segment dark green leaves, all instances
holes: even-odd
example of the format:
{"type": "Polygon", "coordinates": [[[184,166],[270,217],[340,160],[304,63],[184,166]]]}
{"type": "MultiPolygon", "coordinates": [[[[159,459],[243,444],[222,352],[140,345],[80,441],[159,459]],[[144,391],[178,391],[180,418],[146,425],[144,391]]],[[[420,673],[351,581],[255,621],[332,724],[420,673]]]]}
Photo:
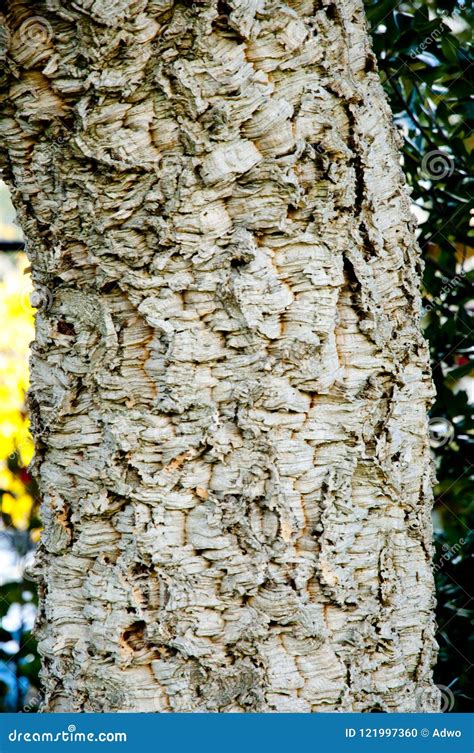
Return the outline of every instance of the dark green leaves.
{"type": "Polygon", "coordinates": [[[474,553],[473,522],[474,500],[473,471],[474,417],[466,392],[466,377],[474,375],[474,310],[472,306],[472,263],[474,243],[470,222],[473,205],[472,166],[474,100],[471,31],[472,23],[467,6],[453,0],[421,1],[398,3],[368,0],[366,7],[382,78],[397,123],[404,136],[403,163],[413,199],[426,215],[421,224],[419,240],[425,263],[424,286],[425,328],[432,354],[433,378],[438,392],[431,416],[448,420],[453,428],[453,438],[435,449],[438,482],[435,508],[437,535],[435,570],[437,585],[440,656],[435,681],[451,689],[455,698],[454,712],[472,710],[474,702],[474,682],[468,679],[467,669],[474,659],[472,622],[474,618],[471,578],[474,553]]]}

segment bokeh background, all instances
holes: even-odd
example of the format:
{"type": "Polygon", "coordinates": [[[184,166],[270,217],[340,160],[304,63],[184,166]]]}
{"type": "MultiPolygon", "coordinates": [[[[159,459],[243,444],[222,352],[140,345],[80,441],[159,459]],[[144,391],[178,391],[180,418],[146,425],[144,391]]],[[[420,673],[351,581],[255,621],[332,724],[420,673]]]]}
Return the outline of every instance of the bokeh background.
{"type": "MultiPolygon", "coordinates": [[[[471,291],[474,274],[472,179],[468,176],[474,144],[473,62],[470,41],[473,20],[469,6],[455,0],[399,2],[392,0],[366,0],[366,9],[383,83],[404,142],[402,159],[419,225],[419,239],[424,261],[422,325],[431,347],[433,376],[438,395],[431,411],[430,437],[437,474],[434,515],[436,551],[434,563],[438,602],[437,608],[439,659],[434,679],[441,689],[443,711],[474,711],[474,612],[472,568],[474,561],[473,407],[474,385],[474,302],[471,291]]],[[[7,187],[0,183],[0,711],[36,712],[41,701],[40,665],[32,630],[37,602],[36,588],[28,570],[41,529],[37,489],[28,469],[33,453],[24,399],[28,384],[28,346],[33,337],[34,313],[29,301],[30,283],[21,232],[16,225],[7,187]]]]}

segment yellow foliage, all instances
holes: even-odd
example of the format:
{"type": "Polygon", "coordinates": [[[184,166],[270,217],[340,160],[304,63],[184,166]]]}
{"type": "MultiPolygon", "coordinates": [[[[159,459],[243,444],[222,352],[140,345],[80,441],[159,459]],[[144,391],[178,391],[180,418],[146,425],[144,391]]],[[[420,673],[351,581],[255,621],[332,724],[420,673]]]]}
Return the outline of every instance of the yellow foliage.
{"type": "Polygon", "coordinates": [[[31,288],[31,281],[25,270],[27,262],[25,254],[19,254],[17,265],[8,270],[0,281],[0,484],[0,488],[7,491],[2,500],[2,510],[10,515],[15,526],[21,528],[26,528],[33,501],[21,480],[7,468],[7,460],[15,451],[19,453],[22,465],[26,467],[33,457],[33,444],[28,427],[28,421],[25,411],[25,394],[28,387],[28,357],[29,345],[34,335],[34,315],[29,299],[31,288]]]}

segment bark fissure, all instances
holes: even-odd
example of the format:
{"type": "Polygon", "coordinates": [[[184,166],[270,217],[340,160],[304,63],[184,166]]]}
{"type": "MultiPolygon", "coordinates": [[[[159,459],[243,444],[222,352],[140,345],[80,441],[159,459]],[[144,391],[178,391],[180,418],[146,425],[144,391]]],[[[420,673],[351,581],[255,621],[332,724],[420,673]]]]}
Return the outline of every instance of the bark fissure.
{"type": "Polygon", "coordinates": [[[431,478],[425,409],[432,395],[426,345],[419,331],[419,258],[405,185],[398,161],[398,141],[373,61],[359,0],[266,2],[144,0],[140,3],[79,0],[67,9],[57,0],[24,4],[10,0],[4,17],[10,38],[1,98],[2,159],[27,241],[38,309],[31,363],[31,403],[45,528],[35,567],[43,589],[38,627],[48,710],[220,711],[435,710],[438,702],[431,676],[434,642],[430,528],[431,478]],[[41,18],[45,29],[32,47],[25,35],[25,22],[41,18]]]}

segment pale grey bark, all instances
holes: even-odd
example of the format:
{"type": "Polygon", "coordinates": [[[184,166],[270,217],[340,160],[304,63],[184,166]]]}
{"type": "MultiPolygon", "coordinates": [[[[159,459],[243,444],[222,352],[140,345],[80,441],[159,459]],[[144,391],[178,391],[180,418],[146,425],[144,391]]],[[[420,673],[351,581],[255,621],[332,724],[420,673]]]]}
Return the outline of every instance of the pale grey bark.
{"type": "Polygon", "coordinates": [[[260,0],[181,2],[170,0],[86,0],[25,3],[9,0],[5,20],[10,39],[3,82],[1,133],[5,171],[28,243],[39,309],[32,355],[31,410],[37,449],[35,466],[43,496],[44,531],[36,565],[42,595],[38,628],[48,711],[222,711],[409,711],[438,709],[431,671],[435,653],[431,564],[430,469],[425,410],[432,395],[427,349],[419,328],[419,255],[390,112],[381,88],[359,0],[327,2],[260,0]]]}

